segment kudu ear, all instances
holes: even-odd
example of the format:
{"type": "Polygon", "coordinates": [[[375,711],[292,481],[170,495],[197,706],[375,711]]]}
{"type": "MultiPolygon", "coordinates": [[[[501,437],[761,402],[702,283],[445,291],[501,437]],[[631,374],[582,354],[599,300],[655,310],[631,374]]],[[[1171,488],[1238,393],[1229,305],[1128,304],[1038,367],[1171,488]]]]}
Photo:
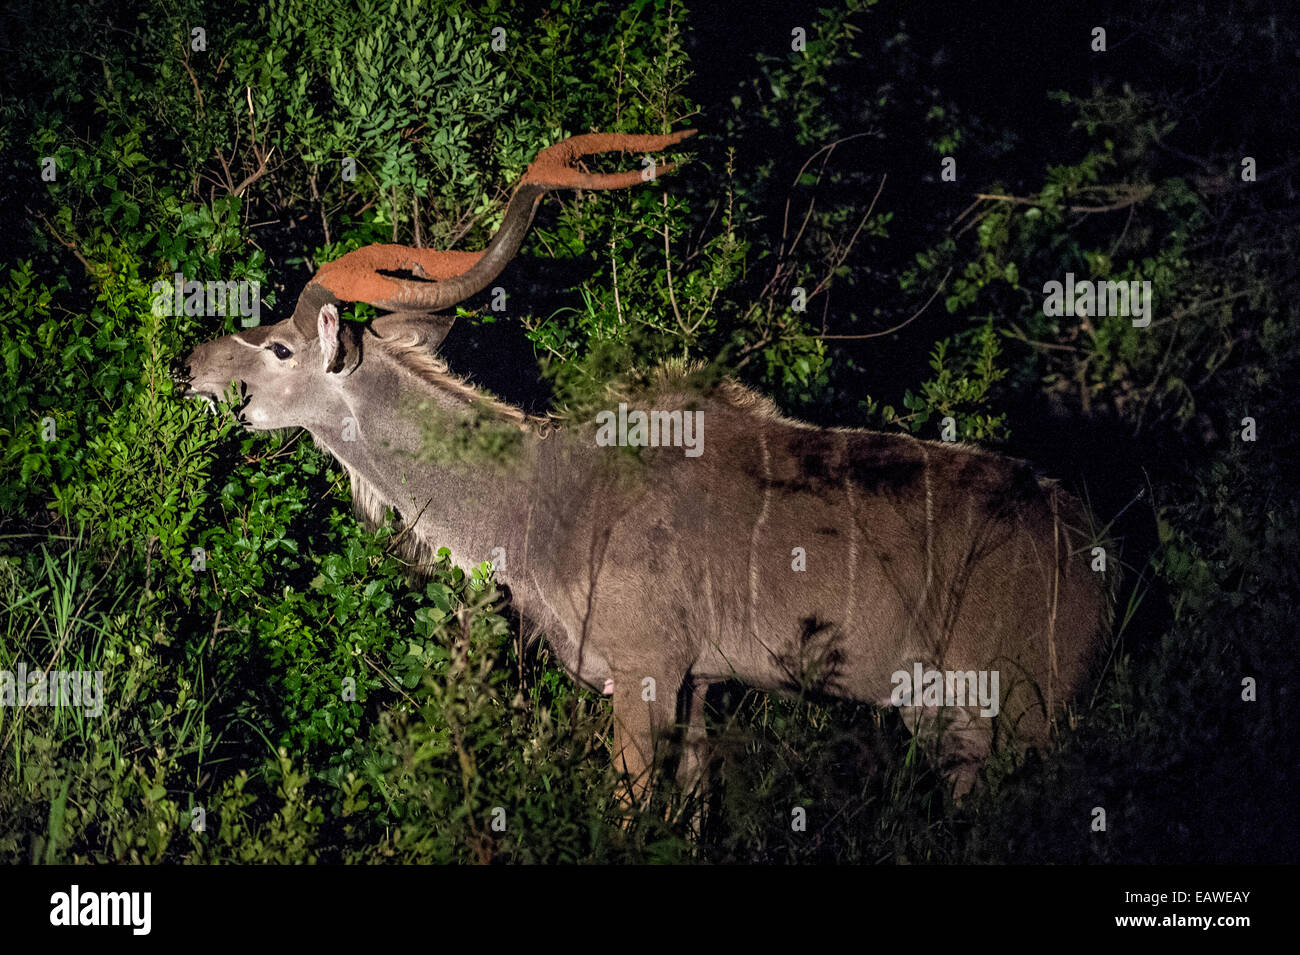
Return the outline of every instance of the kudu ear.
{"type": "Polygon", "coordinates": [[[340,343],[340,322],[337,307],[333,304],[325,304],[319,309],[317,317],[317,334],[323,358],[323,370],[327,373],[336,370],[341,350],[340,343]]]}
{"type": "Polygon", "coordinates": [[[454,325],[456,315],[440,314],[432,314],[426,311],[398,311],[380,315],[373,319],[369,329],[380,338],[404,337],[415,340],[422,346],[432,350],[438,347],[454,325]]]}

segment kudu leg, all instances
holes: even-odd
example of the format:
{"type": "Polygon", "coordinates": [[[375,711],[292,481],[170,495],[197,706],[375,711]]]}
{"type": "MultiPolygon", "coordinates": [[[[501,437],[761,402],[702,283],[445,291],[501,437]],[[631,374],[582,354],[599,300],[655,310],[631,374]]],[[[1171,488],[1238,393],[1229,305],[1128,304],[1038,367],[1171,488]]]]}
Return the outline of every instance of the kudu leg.
{"type": "Polygon", "coordinates": [[[689,818],[685,819],[689,833],[697,839],[702,835],[706,805],[708,801],[710,757],[707,743],[706,698],[710,683],[688,677],[683,686],[680,710],[684,719],[680,754],[675,777],[680,791],[686,798],[671,821],[682,821],[682,812],[689,812],[689,818]]]}
{"type": "Polygon", "coordinates": [[[939,769],[953,786],[955,799],[959,804],[977,783],[981,765],[990,752],[992,741],[992,728],[989,719],[981,717],[978,707],[953,706],[949,707],[924,707],[906,715],[905,723],[917,740],[934,745],[939,769]]]}
{"type": "Polygon", "coordinates": [[[683,694],[689,697],[684,708],[686,720],[683,732],[682,745],[676,776],[681,792],[702,796],[706,793],[708,764],[707,731],[705,719],[706,697],[709,686],[708,682],[688,678],[683,688],[683,694]]]}
{"type": "Polygon", "coordinates": [[[620,801],[625,807],[644,807],[651,791],[651,777],[657,758],[662,757],[668,735],[672,731],[676,712],[677,692],[683,677],[679,675],[666,677],[634,672],[615,672],[613,692],[614,723],[613,734],[613,768],[621,776],[620,801]]]}

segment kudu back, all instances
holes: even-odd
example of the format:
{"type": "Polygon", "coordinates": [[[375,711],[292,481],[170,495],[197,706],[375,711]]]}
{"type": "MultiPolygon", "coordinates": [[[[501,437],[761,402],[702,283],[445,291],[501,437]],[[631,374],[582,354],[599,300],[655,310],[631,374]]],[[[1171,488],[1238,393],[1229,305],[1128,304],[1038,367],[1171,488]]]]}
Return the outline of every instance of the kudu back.
{"type": "Polygon", "coordinates": [[[1022,462],[962,445],[863,430],[818,428],[785,418],[765,399],[730,380],[704,390],[667,371],[594,421],[544,421],[497,401],[450,374],[433,352],[452,324],[441,312],[489,285],[518,249],[542,195],[551,189],[614,189],[639,184],[641,173],[589,174],[573,168],[578,156],[613,150],[651,152],[674,146],[692,131],[665,136],[595,134],[573,137],[540,152],[514,192],[500,229],[483,253],[450,253],[388,245],[364,247],[321,268],[302,294],[291,318],[205,343],[188,355],[187,395],[213,399],[237,385],[242,421],[252,429],[306,428],[348,471],[358,512],[375,522],[390,508],[408,524],[408,538],[426,553],[445,545],[463,568],[493,559],[519,613],[539,627],[568,671],[587,686],[613,694],[615,764],[642,797],[662,741],[684,724],[678,775],[689,786],[703,775],[703,701],[707,684],[734,678],[767,691],[812,692],[901,707],[908,728],[938,742],[939,764],[961,794],[970,787],[996,739],[1042,746],[1062,706],[1080,687],[1110,622],[1110,583],[1091,568],[1092,531],[1081,503],[1022,462]],[[509,437],[507,455],[475,460],[439,454],[439,436],[455,435],[469,419],[509,437]],[[339,306],[359,300],[389,311],[366,325],[339,321],[339,306]]]}

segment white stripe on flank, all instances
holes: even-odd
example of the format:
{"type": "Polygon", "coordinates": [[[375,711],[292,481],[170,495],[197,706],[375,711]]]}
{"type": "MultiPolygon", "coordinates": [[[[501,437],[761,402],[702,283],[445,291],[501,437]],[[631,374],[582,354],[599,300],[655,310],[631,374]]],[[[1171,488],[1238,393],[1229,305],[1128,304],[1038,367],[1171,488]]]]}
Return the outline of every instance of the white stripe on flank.
{"type": "Polygon", "coordinates": [[[848,435],[841,432],[841,443],[840,465],[844,472],[843,479],[849,513],[849,523],[850,539],[849,544],[850,558],[848,579],[849,591],[843,626],[843,630],[847,633],[851,627],[856,595],[856,569],[858,561],[857,538],[857,522],[856,505],[848,462],[848,435]]]}
{"type": "Polygon", "coordinates": [[[539,468],[535,466],[533,470],[533,478],[529,485],[528,506],[525,523],[525,529],[522,548],[523,552],[522,562],[523,568],[531,573],[531,565],[529,561],[529,545],[533,513],[536,500],[539,468]]]}
{"type": "Polygon", "coordinates": [[[933,577],[933,497],[929,469],[928,453],[923,443],[918,443],[923,459],[923,476],[925,492],[925,583],[920,606],[922,613],[927,605],[933,577]]]}
{"type": "Polygon", "coordinates": [[[771,474],[770,459],[765,432],[759,430],[759,442],[762,456],[764,487],[760,510],[751,534],[749,561],[749,627],[753,636],[758,637],[756,624],[758,593],[758,574],[756,560],[759,536],[768,513],[771,491],[771,474]]]}
{"type": "MultiPolygon", "coordinates": [[[[716,641],[720,634],[721,626],[717,612],[714,596],[714,589],[711,572],[711,561],[703,561],[705,598],[708,612],[707,617],[711,631],[710,639],[716,641]]],[[[708,519],[706,514],[706,529],[708,519]]]]}
{"type": "Polygon", "coordinates": [[[1054,716],[1054,681],[1059,675],[1055,635],[1058,605],[1060,578],[1060,528],[1056,492],[1054,488],[1049,491],[1053,524],[1053,541],[1054,545],[1052,590],[1048,632],[1048,640],[1050,671],[1048,683],[1048,704],[1049,722],[1054,716]]]}

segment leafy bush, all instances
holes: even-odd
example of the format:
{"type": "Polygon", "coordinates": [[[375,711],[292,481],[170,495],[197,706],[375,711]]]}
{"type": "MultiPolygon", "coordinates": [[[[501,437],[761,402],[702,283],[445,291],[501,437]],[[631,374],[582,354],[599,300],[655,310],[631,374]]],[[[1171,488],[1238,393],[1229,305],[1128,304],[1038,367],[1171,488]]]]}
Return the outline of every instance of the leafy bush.
{"type": "MultiPolygon", "coordinates": [[[[1297,445],[1290,422],[1300,349],[1292,266],[1299,238],[1287,131],[1241,105],[1242,90],[1271,89],[1281,117],[1300,95],[1284,54],[1298,43],[1293,18],[1258,0],[1256,27],[1213,29],[1199,12],[1132,22],[1135,37],[1160,36],[1140,74],[1069,91],[1035,85],[1009,66],[976,85],[947,57],[946,15],[917,13],[910,25],[857,1],[806,18],[806,56],[761,17],[719,20],[673,1],[441,4],[276,0],[255,6],[135,3],[18,4],[6,19],[0,125],[1,200],[29,219],[0,237],[0,667],[104,673],[104,710],[0,706],[0,859],[7,862],[1296,861],[1294,825],[1279,808],[1295,785],[1294,652],[1297,445]],[[262,282],[262,309],[283,315],[314,267],[371,241],[480,248],[500,221],[507,189],[541,146],[588,129],[654,132],[701,125],[670,185],[550,202],[509,274],[505,316],[472,299],[461,311],[475,338],[517,332],[525,357],[500,376],[513,388],[539,364],[542,402],[578,410],[606,387],[673,360],[738,375],[813,421],[938,436],[948,416],[962,439],[1034,458],[1082,493],[1123,548],[1119,618],[1099,674],[1051,753],[988,766],[986,787],[958,807],[895,713],[723,687],[710,718],[718,781],[708,799],[666,788],[646,812],[625,811],[608,770],[609,705],[571,682],[505,604],[486,566],[466,575],[442,557],[423,580],[399,557],[392,523],[369,532],[351,516],[345,475],[302,435],[249,435],[175,396],[171,367],[194,343],[234,329],[237,318],[155,314],[153,284],[173,277],[262,282]],[[1152,282],[1157,312],[1148,328],[1117,317],[1046,315],[1040,289],[1064,276],[1152,282]],[[1001,104],[1027,87],[1038,97],[1035,131],[1001,104]],[[1109,806],[1119,832],[1103,839],[1086,828],[1093,806],[1109,806]],[[1241,142],[1259,154],[1260,180],[1241,182],[1241,142]],[[1203,88],[1183,64],[1223,69],[1223,85],[1203,88]],[[939,178],[943,158],[957,159],[958,184],[939,178]],[[793,809],[808,811],[807,831],[791,830],[793,809]]],[[[1034,39],[1009,27],[1013,66],[1034,39]]],[[[444,435],[448,455],[484,435],[444,435]]]]}

